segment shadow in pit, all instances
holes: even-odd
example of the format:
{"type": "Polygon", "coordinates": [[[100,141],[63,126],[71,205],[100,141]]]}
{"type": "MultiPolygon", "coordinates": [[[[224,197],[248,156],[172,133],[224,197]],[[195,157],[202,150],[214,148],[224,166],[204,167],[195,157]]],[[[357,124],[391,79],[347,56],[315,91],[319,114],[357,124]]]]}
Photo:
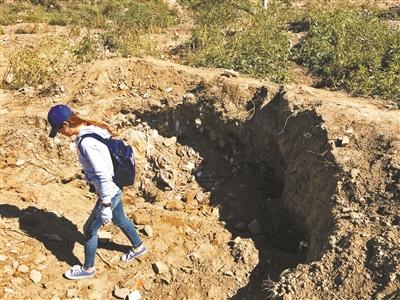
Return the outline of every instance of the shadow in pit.
{"type": "Polygon", "coordinates": [[[176,136],[178,143],[189,146],[200,154],[203,160],[200,166],[193,172],[203,191],[211,194],[210,205],[219,207],[221,220],[225,221],[227,229],[231,232],[233,237],[251,238],[259,252],[259,263],[251,274],[249,284],[238,291],[231,299],[265,299],[266,294],[262,289],[263,282],[267,279],[277,280],[281,272],[298,264],[305,261],[307,254],[298,247],[306,239],[302,230],[296,227],[289,214],[281,203],[280,196],[283,190],[283,180],[284,160],[271,141],[271,149],[251,149],[253,142],[247,143],[251,134],[251,122],[239,124],[234,121],[224,120],[207,101],[202,101],[201,97],[196,103],[184,103],[172,108],[161,108],[153,107],[151,111],[137,114],[140,119],[147,122],[150,126],[158,130],[160,134],[167,137],[176,136]],[[248,226],[253,220],[257,220],[261,232],[254,234],[249,233],[248,226]],[[201,117],[201,125],[195,121],[201,117]],[[272,161],[268,161],[267,157],[273,157],[272,161]],[[269,151],[268,155],[264,154],[269,151]]]}
{"type": "MultiPolygon", "coordinates": [[[[21,210],[17,206],[6,204],[0,204],[0,216],[4,218],[19,218],[19,228],[29,236],[43,243],[43,244],[59,261],[63,261],[72,266],[80,263],[79,259],[73,254],[74,244],[77,242],[84,246],[86,238],[80,231],[79,233],[77,226],[68,219],[62,216],[58,216],[54,213],[50,212],[31,206],[21,210]],[[57,241],[58,238],[62,239],[57,241]]],[[[99,248],[124,252],[128,251],[129,247],[112,242],[105,244],[99,244],[99,248]]]]}

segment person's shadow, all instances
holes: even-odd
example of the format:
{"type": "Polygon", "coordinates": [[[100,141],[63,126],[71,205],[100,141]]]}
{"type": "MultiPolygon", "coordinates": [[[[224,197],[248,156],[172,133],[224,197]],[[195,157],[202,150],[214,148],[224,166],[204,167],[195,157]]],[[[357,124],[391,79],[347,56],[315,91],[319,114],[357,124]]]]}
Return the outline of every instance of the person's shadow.
{"type": "MultiPolygon", "coordinates": [[[[43,244],[59,261],[63,261],[72,266],[80,263],[79,259],[73,254],[74,243],[77,242],[84,245],[86,239],[84,235],[79,231],[77,226],[68,219],[63,216],[57,216],[55,213],[51,212],[31,206],[21,210],[15,206],[7,204],[0,204],[0,216],[4,218],[19,218],[19,228],[29,236],[43,243],[43,244]]],[[[101,246],[103,248],[125,252],[126,252],[129,247],[112,242],[101,246]]]]}

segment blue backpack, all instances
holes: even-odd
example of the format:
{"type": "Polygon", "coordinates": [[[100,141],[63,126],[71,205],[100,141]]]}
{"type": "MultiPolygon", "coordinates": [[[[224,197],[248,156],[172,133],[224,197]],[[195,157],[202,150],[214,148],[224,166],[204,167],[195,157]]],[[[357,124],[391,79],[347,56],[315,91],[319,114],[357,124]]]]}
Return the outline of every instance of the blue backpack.
{"type": "Polygon", "coordinates": [[[135,176],[135,165],[134,154],[133,150],[131,146],[125,144],[122,140],[113,138],[105,139],[95,133],[83,135],[80,140],[78,146],[79,151],[83,154],[83,150],[81,146],[82,140],[87,137],[92,137],[106,145],[108,148],[112,159],[114,171],[114,175],[113,180],[116,185],[121,189],[125,186],[129,186],[133,185],[135,176]]]}

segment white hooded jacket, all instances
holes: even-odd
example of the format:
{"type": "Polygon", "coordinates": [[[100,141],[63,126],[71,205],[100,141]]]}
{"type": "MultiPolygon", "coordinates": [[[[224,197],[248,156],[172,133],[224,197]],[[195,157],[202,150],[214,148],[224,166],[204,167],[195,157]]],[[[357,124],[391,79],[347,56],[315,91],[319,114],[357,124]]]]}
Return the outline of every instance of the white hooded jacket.
{"type": "MultiPolygon", "coordinates": [[[[86,137],[81,141],[81,146],[83,153],[78,149],[78,157],[84,172],[86,181],[94,185],[97,194],[100,200],[105,203],[110,202],[119,190],[118,186],[113,181],[114,171],[111,156],[108,147],[101,142],[91,137],[86,137]]],[[[94,133],[108,140],[110,136],[107,130],[93,125],[88,126],[83,126],[76,138],[77,149],[82,135],[94,133]]]]}

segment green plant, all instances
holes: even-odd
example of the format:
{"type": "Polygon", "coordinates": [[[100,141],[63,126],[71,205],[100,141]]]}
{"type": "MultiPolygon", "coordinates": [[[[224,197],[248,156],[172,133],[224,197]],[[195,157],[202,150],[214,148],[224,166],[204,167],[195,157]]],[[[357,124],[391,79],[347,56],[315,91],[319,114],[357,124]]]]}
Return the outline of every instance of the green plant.
{"type": "Polygon", "coordinates": [[[300,44],[296,52],[296,59],[304,64],[315,74],[322,78],[322,84],[329,87],[344,89],[357,95],[369,95],[392,99],[400,99],[400,35],[395,31],[389,29],[385,23],[380,20],[367,10],[362,10],[355,7],[332,7],[326,9],[318,10],[310,14],[310,30],[300,44]]]}
{"type": "Polygon", "coordinates": [[[259,6],[253,6],[248,0],[237,1],[223,0],[209,1],[191,1],[191,6],[196,14],[196,23],[193,31],[186,62],[198,66],[213,66],[234,69],[249,74],[267,76],[275,82],[281,83],[289,81],[290,77],[287,70],[290,57],[290,49],[289,34],[286,28],[286,23],[289,7],[279,1],[272,1],[267,12],[259,6]]]}
{"type": "Polygon", "coordinates": [[[66,62],[69,60],[64,57],[66,46],[55,40],[45,39],[32,46],[24,46],[13,52],[6,53],[9,62],[2,81],[2,86],[11,89],[18,89],[27,86],[34,86],[42,85],[49,86],[56,82],[58,77],[66,68],[66,62]]]}
{"type": "Polygon", "coordinates": [[[78,43],[72,50],[72,52],[77,62],[80,63],[89,62],[97,58],[98,46],[98,44],[89,31],[78,43]]]}

